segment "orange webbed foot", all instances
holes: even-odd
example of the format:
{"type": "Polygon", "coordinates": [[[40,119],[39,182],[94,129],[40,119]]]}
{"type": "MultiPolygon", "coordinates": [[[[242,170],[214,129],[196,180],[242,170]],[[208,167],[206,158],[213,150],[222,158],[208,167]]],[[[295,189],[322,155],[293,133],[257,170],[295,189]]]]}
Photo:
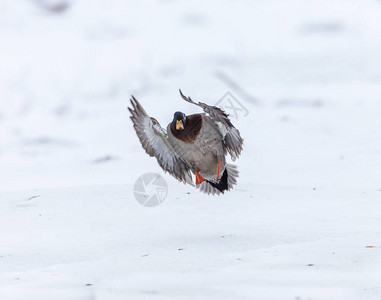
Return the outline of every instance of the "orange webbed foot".
{"type": "Polygon", "coordinates": [[[205,180],[199,173],[199,171],[197,171],[195,172],[196,180],[196,185],[197,185],[205,181],[205,180]]]}
{"type": "Polygon", "coordinates": [[[221,159],[221,161],[217,163],[217,170],[216,175],[217,179],[220,179],[221,177],[220,172],[221,174],[221,165],[223,161],[221,159]]]}

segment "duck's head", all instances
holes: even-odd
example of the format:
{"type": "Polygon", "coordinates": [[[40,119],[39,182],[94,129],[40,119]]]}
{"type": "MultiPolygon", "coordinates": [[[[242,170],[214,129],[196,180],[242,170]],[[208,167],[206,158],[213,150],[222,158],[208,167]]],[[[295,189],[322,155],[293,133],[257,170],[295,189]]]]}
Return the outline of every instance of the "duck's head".
{"type": "Polygon", "coordinates": [[[183,113],[179,111],[178,111],[174,113],[174,118],[172,122],[176,130],[183,130],[186,122],[186,115],[183,113]]]}

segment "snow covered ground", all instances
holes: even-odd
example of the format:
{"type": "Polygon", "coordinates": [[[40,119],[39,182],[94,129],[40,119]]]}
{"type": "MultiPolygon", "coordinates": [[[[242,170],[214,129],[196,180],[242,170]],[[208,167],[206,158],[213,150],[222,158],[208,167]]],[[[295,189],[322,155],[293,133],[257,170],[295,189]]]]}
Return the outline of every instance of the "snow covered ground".
{"type": "Polygon", "coordinates": [[[366,300],[381,299],[381,2],[376,0],[352,1],[307,1],[295,0],[182,2],[173,0],[152,1],[92,0],[1,0],[0,8],[0,299],[155,299],[366,300]],[[178,87],[195,100],[215,104],[229,91],[249,113],[235,112],[221,102],[246,141],[243,156],[236,162],[240,171],[239,183],[234,190],[221,197],[207,196],[163,173],[154,159],[145,154],[132,128],[126,108],[132,93],[164,127],[171,119],[174,111],[181,110],[188,114],[200,111],[179,98],[178,87]],[[134,198],[133,187],[137,177],[153,171],[164,177],[168,185],[168,195],[163,204],[153,208],[142,207],[134,198]]]}

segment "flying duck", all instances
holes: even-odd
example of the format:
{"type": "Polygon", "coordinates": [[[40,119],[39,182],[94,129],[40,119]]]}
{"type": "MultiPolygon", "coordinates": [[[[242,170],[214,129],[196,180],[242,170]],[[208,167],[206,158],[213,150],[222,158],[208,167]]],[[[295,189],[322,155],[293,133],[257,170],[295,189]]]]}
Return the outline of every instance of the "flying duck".
{"type": "Polygon", "coordinates": [[[243,140],[238,130],[233,125],[224,111],[216,106],[211,106],[201,102],[196,103],[191,98],[186,96],[179,90],[181,97],[186,101],[202,108],[205,112],[186,116],[183,112],[178,111],[174,113],[174,117],[165,130],[155,118],[150,117],[133,95],[131,100],[132,108],[128,108],[130,112],[134,128],[141,143],[147,154],[155,157],[164,171],[169,173],[179,181],[194,186],[191,173],[195,174],[196,187],[207,194],[218,195],[230,189],[237,183],[238,171],[236,166],[225,161],[228,152],[234,162],[242,152],[243,140]]]}

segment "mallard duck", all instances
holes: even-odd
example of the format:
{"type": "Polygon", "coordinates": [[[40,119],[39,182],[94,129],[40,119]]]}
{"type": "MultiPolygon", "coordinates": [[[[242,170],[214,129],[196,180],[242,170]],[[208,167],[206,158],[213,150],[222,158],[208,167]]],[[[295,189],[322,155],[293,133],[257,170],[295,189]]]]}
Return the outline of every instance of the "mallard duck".
{"type": "Polygon", "coordinates": [[[186,101],[202,108],[205,112],[186,116],[183,112],[178,111],[174,113],[173,119],[164,130],[155,118],[149,117],[139,102],[133,95],[131,100],[132,108],[128,108],[130,112],[134,128],[141,143],[147,154],[156,158],[161,168],[181,182],[193,185],[191,173],[195,175],[195,186],[207,194],[218,195],[230,189],[237,183],[238,171],[236,166],[225,161],[228,152],[234,162],[241,155],[243,140],[238,130],[233,125],[224,111],[216,106],[211,106],[201,102],[196,103],[191,98],[186,96],[179,90],[181,97],[186,101]]]}

